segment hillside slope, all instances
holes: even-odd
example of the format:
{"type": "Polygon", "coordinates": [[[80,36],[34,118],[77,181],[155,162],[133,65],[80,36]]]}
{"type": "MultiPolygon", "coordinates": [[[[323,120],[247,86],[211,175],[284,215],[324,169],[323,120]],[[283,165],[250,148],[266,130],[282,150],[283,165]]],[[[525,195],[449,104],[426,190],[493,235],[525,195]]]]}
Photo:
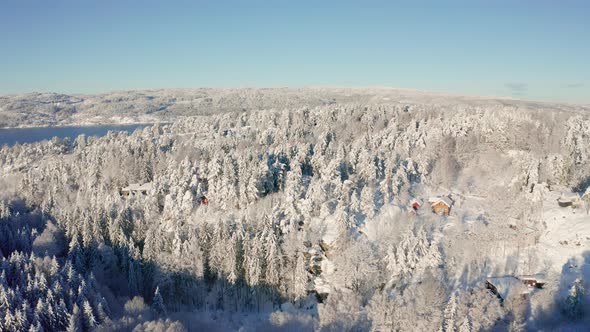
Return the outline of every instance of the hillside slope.
{"type": "Polygon", "coordinates": [[[172,121],[180,117],[249,110],[284,109],[293,109],[334,104],[385,105],[437,105],[441,107],[512,107],[516,109],[535,109],[581,111],[588,111],[587,106],[535,102],[496,98],[468,97],[438,93],[388,88],[321,88],[270,88],[264,89],[250,88],[228,89],[171,89],[124,91],[92,95],[71,95],[51,93],[35,93],[0,96],[0,127],[23,127],[131,123],[144,123],[172,121]]]}

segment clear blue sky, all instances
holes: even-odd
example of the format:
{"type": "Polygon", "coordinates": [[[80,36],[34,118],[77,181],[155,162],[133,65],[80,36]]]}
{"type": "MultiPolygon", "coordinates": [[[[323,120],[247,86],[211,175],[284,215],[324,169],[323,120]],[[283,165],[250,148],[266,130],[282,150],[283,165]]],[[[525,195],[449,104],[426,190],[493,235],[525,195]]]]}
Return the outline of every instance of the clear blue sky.
{"type": "Polygon", "coordinates": [[[385,86],[450,92],[473,95],[510,96],[518,98],[590,103],[590,1],[557,0],[497,1],[252,1],[48,0],[0,0],[0,94],[39,91],[74,93],[93,93],[113,90],[170,87],[317,86],[385,86]]]}

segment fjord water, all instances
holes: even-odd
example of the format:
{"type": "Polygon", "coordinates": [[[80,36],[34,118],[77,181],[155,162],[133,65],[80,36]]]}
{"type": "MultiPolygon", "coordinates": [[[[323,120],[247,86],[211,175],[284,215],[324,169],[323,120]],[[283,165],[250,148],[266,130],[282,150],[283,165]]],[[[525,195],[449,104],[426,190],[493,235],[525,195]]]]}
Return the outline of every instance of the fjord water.
{"type": "Polygon", "coordinates": [[[113,125],[91,126],[52,127],[17,128],[0,128],[0,147],[5,145],[12,146],[18,143],[32,143],[45,140],[49,140],[54,137],[75,139],[78,135],[85,134],[87,137],[94,136],[100,137],[105,135],[110,131],[125,131],[130,133],[137,129],[142,129],[152,124],[130,124],[128,125],[113,125]]]}

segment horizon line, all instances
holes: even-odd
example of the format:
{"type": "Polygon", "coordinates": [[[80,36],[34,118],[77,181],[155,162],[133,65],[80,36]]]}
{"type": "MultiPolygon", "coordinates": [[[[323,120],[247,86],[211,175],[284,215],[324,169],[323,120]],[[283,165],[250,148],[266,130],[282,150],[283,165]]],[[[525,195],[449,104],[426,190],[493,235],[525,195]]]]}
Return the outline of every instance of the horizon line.
{"type": "Polygon", "coordinates": [[[35,90],[26,92],[6,93],[0,93],[0,97],[19,96],[33,94],[60,94],[72,96],[96,96],[117,93],[124,93],[146,91],[157,91],[172,90],[187,91],[207,89],[212,90],[269,90],[273,89],[277,90],[282,89],[335,89],[358,90],[378,89],[385,90],[393,90],[409,92],[420,93],[427,95],[434,95],[486,100],[505,100],[521,102],[531,102],[557,104],[590,107],[590,100],[582,102],[563,101],[551,99],[538,99],[522,97],[515,97],[504,95],[484,95],[468,94],[451,91],[432,90],[411,88],[404,88],[382,85],[352,86],[324,85],[295,85],[291,86],[287,85],[265,86],[245,85],[243,86],[206,86],[184,87],[161,87],[139,88],[105,90],[97,92],[70,92],[54,90],[35,90]]]}

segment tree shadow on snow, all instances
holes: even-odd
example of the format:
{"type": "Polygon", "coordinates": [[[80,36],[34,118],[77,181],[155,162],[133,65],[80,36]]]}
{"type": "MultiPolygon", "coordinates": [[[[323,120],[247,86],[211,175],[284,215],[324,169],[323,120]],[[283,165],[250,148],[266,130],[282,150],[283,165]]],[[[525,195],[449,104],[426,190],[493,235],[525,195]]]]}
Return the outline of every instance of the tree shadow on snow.
{"type": "MultiPolygon", "coordinates": [[[[7,257],[13,252],[18,251],[39,256],[56,256],[61,267],[68,258],[78,272],[86,275],[93,274],[100,292],[106,299],[114,321],[130,313],[125,304],[136,296],[142,296],[149,305],[153,300],[155,288],[159,286],[168,314],[159,318],[168,317],[182,321],[189,331],[214,330],[213,326],[225,331],[227,323],[240,327],[241,321],[249,322],[261,330],[286,330],[299,331],[312,330],[314,322],[310,321],[310,317],[317,317],[317,305],[301,301],[301,311],[296,310],[293,305],[284,306],[289,300],[283,297],[277,287],[265,284],[253,286],[247,284],[243,270],[232,283],[226,277],[214,273],[206,261],[204,276],[198,277],[189,270],[174,270],[137,256],[130,247],[105,243],[95,243],[87,247],[80,247],[74,256],[68,249],[69,241],[52,216],[37,209],[27,209],[24,203],[15,201],[11,206],[12,216],[0,219],[0,257],[7,257]],[[303,316],[300,312],[305,312],[308,316],[303,316]]],[[[159,317],[151,311],[144,319],[159,317]]]]}
{"type": "MultiPolygon", "coordinates": [[[[563,265],[558,284],[556,287],[551,303],[547,303],[544,309],[535,314],[533,325],[532,327],[556,331],[586,331],[590,325],[590,251],[585,251],[581,257],[573,257],[569,259],[567,263],[563,265]],[[578,283],[578,287],[574,286],[578,283]]],[[[547,285],[544,291],[548,291],[551,286],[547,285]]]]}

